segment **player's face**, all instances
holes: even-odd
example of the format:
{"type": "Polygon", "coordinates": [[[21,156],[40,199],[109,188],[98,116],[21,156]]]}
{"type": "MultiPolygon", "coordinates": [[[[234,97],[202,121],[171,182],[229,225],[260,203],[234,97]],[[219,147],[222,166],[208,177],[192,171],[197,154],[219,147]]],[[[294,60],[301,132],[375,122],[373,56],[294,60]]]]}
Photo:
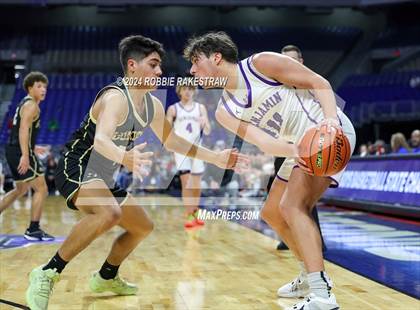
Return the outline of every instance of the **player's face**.
{"type": "Polygon", "coordinates": [[[282,54],[290,57],[301,63],[303,63],[303,60],[296,51],[286,51],[288,52],[283,52],[282,54]]]}
{"type": "MultiPolygon", "coordinates": [[[[190,73],[194,76],[200,78],[213,77],[217,77],[217,60],[214,56],[214,54],[210,55],[210,57],[208,57],[204,54],[199,54],[199,55],[192,57],[191,61],[192,65],[190,69],[190,73]]],[[[203,88],[208,88],[208,86],[207,85],[203,85],[202,84],[203,88]]]]}
{"type": "Polygon", "coordinates": [[[186,87],[181,87],[179,91],[180,96],[182,101],[190,101],[193,97],[195,89],[194,88],[186,87]]]}
{"type": "MultiPolygon", "coordinates": [[[[144,79],[147,78],[151,79],[154,78],[158,78],[162,75],[161,64],[161,57],[157,52],[153,52],[141,60],[140,61],[136,61],[132,59],[129,59],[128,64],[128,68],[132,75],[132,76],[144,79]]],[[[142,85],[141,88],[156,89],[156,86],[152,85],[149,83],[146,85],[142,85]]]]}
{"type": "Polygon", "coordinates": [[[36,81],[33,86],[28,88],[29,93],[34,99],[38,101],[42,101],[45,99],[47,91],[47,84],[43,82],[39,81],[36,81]]]}

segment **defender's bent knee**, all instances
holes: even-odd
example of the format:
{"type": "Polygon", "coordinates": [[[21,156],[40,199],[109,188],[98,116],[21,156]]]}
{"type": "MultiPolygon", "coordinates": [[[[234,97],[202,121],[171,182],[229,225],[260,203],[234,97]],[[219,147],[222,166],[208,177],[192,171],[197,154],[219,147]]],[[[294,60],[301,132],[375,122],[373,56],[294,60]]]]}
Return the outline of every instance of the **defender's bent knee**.
{"type": "Polygon", "coordinates": [[[103,223],[106,228],[110,228],[118,224],[121,218],[122,214],[121,209],[118,207],[105,207],[106,209],[106,211],[101,212],[100,215],[103,221],[103,223]]]}
{"type": "Polygon", "coordinates": [[[149,220],[144,223],[140,224],[139,224],[134,227],[133,227],[130,229],[129,230],[130,233],[139,237],[145,237],[150,234],[153,231],[154,227],[154,223],[151,221],[149,220]]]}

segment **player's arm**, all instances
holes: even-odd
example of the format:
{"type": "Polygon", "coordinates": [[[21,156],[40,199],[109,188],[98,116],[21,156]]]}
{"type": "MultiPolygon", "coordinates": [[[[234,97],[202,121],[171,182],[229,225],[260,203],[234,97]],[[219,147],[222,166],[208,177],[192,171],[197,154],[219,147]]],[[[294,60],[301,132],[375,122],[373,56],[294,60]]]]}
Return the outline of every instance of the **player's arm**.
{"type": "Polygon", "coordinates": [[[209,120],[207,111],[206,107],[202,104],[199,105],[200,110],[201,124],[203,131],[203,132],[205,135],[209,135],[211,131],[211,126],[209,120]]]}
{"type": "Polygon", "coordinates": [[[237,153],[237,150],[226,150],[219,152],[215,152],[201,146],[192,143],[175,134],[170,123],[165,116],[164,110],[162,105],[159,100],[154,98],[154,118],[150,125],[153,131],[167,150],[181,154],[192,158],[196,158],[213,164],[219,167],[224,168],[233,169],[237,162],[242,160],[247,161],[247,157],[237,153]]]}
{"type": "Polygon", "coordinates": [[[175,105],[170,105],[172,106],[169,106],[166,114],[166,118],[168,122],[169,122],[172,127],[176,116],[176,110],[175,105]]]}
{"type": "Polygon", "coordinates": [[[20,114],[21,121],[20,119],[19,134],[19,143],[21,152],[21,156],[18,168],[18,172],[21,174],[25,174],[29,167],[29,131],[33,121],[38,113],[38,108],[36,103],[32,101],[27,101],[22,107],[20,111],[21,115],[20,114]]]}
{"type": "Polygon", "coordinates": [[[94,140],[94,149],[103,156],[110,160],[123,165],[138,176],[140,165],[151,164],[150,158],[153,154],[153,152],[149,152],[141,153],[140,151],[145,147],[145,143],[136,146],[127,152],[124,148],[119,147],[111,140],[119,123],[125,119],[128,111],[126,99],[119,91],[110,90],[103,95],[101,99],[101,105],[99,114],[97,118],[96,128],[94,140]]]}
{"type": "Polygon", "coordinates": [[[245,141],[258,147],[263,152],[270,155],[280,157],[297,157],[297,149],[295,145],[287,142],[287,141],[281,138],[274,138],[259,128],[247,122],[240,120],[232,116],[223,106],[219,106],[215,113],[216,120],[224,127],[236,135],[240,136],[245,141]]]}
{"type": "Polygon", "coordinates": [[[258,54],[253,57],[253,64],[258,71],[265,75],[282,83],[302,89],[310,89],[314,91],[316,99],[320,102],[324,115],[325,119],[332,120],[337,126],[339,123],[337,115],[337,107],[333,90],[329,82],[320,75],[314,72],[299,62],[294,60],[287,56],[272,52],[264,52],[258,54]]]}

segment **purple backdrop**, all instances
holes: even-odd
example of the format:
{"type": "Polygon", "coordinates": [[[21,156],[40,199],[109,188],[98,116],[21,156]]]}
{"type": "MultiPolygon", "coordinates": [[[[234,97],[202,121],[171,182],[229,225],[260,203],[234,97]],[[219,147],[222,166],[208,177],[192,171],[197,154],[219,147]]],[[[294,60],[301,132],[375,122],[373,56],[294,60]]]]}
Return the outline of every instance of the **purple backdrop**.
{"type": "Polygon", "coordinates": [[[337,198],[351,200],[361,200],[386,203],[415,206],[420,207],[420,157],[416,158],[400,158],[380,159],[375,160],[369,159],[361,159],[351,160],[340,182],[340,186],[335,189],[331,188],[325,193],[324,197],[331,198],[335,197],[337,198]]]}

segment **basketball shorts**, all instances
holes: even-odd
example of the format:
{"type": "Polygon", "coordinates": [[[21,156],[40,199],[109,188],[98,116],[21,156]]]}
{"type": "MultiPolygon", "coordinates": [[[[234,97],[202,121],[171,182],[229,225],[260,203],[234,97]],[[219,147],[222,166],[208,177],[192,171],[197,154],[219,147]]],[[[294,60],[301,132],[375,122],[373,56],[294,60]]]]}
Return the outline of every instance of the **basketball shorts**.
{"type": "MultiPolygon", "coordinates": [[[[62,156],[58,164],[56,170],[55,179],[56,187],[62,196],[66,199],[66,203],[69,208],[76,210],[78,209],[73,200],[74,195],[76,194],[82,185],[99,180],[105,181],[104,182],[120,206],[124,204],[128,197],[127,191],[117,186],[114,179],[114,175],[115,169],[94,169],[87,163],[82,161],[81,163],[76,159],[62,156]]],[[[99,195],[98,197],[98,202],[101,198],[99,195]]],[[[101,193],[98,190],[98,195],[101,193]]]]}
{"type": "Polygon", "coordinates": [[[18,168],[22,154],[19,146],[15,146],[7,145],[6,148],[6,159],[10,169],[13,179],[17,182],[27,182],[32,180],[39,176],[44,176],[44,168],[42,164],[32,150],[29,151],[29,168],[25,174],[19,174],[18,168]]]}
{"type": "Polygon", "coordinates": [[[195,159],[179,154],[175,153],[174,155],[177,169],[179,171],[183,174],[189,173],[197,175],[203,174],[205,170],[205,166],[202,160],[195,159]]]}
{"type": "MultiPolygon", "coordinates": [[[[353,153],[355,147],[356,141],[356,136],[354,128],[351,122],[345,114],[341,112],[339,116],[344,133],[348,139],[351,147],[351,153],[353,153]]],[[[286,158],[282,165],[277,173],[277,178],[283,181],[288,181],[292,171],[295,168],[299,168],[294,158],[286,158]]],[[[304,134],[308,128],[315,126],[310,120],[306,118],[302,118],[302,121],[299,126],[297,126],[296,134],[296,138],[294,142],[299,141],[304,134]]],[[[332,181],[330,187],[334,188],[339,186],[340,180],[345,170],[345,168],[338,173],[329,177],[332,181]]]]}

